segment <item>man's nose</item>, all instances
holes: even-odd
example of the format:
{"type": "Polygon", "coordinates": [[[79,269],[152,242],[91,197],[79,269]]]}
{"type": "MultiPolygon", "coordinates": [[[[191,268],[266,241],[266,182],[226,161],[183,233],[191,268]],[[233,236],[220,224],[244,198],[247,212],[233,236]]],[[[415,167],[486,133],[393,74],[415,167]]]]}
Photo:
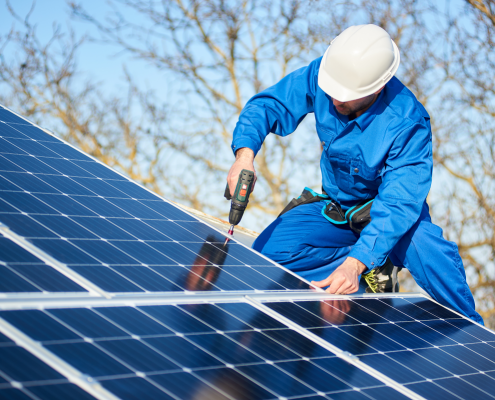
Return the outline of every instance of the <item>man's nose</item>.
{"type": "Polygon", "coordinates": [[[334,107],[335,106],[339,106],[345,104],[345,102],[341,102],[335,99],[332,99],[334,107]]]}

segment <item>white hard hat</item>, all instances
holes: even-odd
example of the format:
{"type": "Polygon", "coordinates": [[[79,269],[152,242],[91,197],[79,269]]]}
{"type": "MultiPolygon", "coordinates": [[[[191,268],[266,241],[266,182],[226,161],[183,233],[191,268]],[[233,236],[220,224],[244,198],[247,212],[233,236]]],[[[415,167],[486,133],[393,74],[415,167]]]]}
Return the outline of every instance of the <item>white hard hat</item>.
{"type": "Polygon", "coordinates": [[[359,99],[374,93],[386,84],[393,76],[397,70],[400,62],[400,56],[398,48],[386,31],[378,26],[370,24],[349,27],[333,40],[324,55],[321,61],[318,78],[318,84],[323,91],[336,100],[343,102],[359,99]]]}

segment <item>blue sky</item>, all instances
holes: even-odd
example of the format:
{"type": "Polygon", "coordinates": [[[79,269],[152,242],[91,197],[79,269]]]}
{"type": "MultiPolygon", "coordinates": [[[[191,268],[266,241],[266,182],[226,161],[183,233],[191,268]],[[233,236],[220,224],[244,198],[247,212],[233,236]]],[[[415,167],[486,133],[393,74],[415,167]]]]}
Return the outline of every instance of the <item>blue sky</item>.
{"type": "MultiPolygon", "coordinates": [[[[88,40],[79,50],[77,58],[78,69],[82,74],[81,78],[87,78],[96,79],[107,91],[112,92],[118,89],[123,76],[123,65],[127,68],[142,86],[157,89],[165,83],[159,83],[163,78],[163,74],[159,75],[157,71],[144,63],[134,60],[118,51],[116,47],[93,40],[88,40]]],[[[43,43],[49,40],[53,33],[55,26],[59,25],[62,31],[68,33],[72,28],[78,37],[88,37],[99,38],[97,31],[92,25],[71,16],[69,6],[66,0],[37,0],[34,10],[29,19],[30,23],[36,26],[36,31],[41,42],[43,43]]],[[[0,36],[4,37],[14,25],[19,28],[23,25],[11,16],[7,8],[5,0],[0,5],[0,36]]],[[[87,10],[99,16],[106,14],[109,8],[105,1],[91,0],[84,0],[82,3],[87,10]]],[[[12,0],[11,4],[18,15],[24,18],[31,8],[32,0],[12,0]]],[[[12,45],[4,50],[8,52],[12,50],[12,45]]]]}

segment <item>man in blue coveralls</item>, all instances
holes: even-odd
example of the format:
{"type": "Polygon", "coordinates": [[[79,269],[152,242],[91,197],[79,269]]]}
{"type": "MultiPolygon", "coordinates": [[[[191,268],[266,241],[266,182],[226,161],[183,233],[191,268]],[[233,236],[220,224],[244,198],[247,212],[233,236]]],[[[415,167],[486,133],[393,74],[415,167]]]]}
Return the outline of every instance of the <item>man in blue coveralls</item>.
{"type": "Polygon", "coordinates": [[[317,131],[323,150],[320,162],[324,192],[345,211],[366,199],[374,199],[370,212],[371,221],[358,236],[349,227],[330,223],[322,214],[322,202],[303,204],[282,215],[263,231],[254,244],[253,248],[320,287],[330,293],[349,294],[358,291],[359,276],[385,264],[388,256],[394,265],[406,267],[417,282],[432,298],[483,325],[483,320],[475,310],[474,300],[467,284],[464,268],[456,244],[442,238],[442,229],[432,223],[426,199],[432,181],[432,138],[429,115],[415,97],[394,75],[400,63],[399,50],[386,31],[375,25],[351,26],[334,39],[323,56],[290,74],[276,84],[251,98],[242,111],[235,129],[232,146],[236,159],[228,175],[229,188],[235,188],[241,169],[254,170],[253,160],[269,132],[282,136],[292,133],[308,113],[314,113],[317,131]]]}

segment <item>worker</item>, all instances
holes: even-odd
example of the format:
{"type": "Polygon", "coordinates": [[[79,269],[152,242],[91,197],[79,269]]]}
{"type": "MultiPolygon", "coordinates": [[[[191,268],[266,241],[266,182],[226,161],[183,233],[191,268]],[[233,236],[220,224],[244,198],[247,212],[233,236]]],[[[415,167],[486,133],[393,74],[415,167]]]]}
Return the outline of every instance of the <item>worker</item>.
{"type": "Polygon", "coordinates": [[[256,250],[329,292],[337,294],[350,294],[358,291],[360,274],[379,273],[389,258],[393,265],[408,269],[418,284],[435,300],[483,325],[483,320],[475,310],[474,300],[466,281],[465,271],[456,244],[443,238],[441,229],[432,223],[426,201],[432,178],[432,137],[429,115],[410,90],[394,76],[400,64],[399,49],[384,29],[372,24],[349,27],[333,40],[323,56],[288,75],[276,84],[251,98],[242,110],[234,132],[232,146],[236,159],[229,172],[227,180],[230,188],[235,188],[240,171],[244,169],[255,171],[253,161],[269,132],[282,136],[292,133],[308,113],[314,113],[316,128],[322,146],[321,167],[323,194],[313,193],[317,201],[302,204],[281,215],[261,233],[253,245],[256,250]],[[369,203],[369,221],[358,235],[345,220],[347,211],[369,203]],[[330,215],[336,211],[343,216],[338,220],[330,215]]]}

